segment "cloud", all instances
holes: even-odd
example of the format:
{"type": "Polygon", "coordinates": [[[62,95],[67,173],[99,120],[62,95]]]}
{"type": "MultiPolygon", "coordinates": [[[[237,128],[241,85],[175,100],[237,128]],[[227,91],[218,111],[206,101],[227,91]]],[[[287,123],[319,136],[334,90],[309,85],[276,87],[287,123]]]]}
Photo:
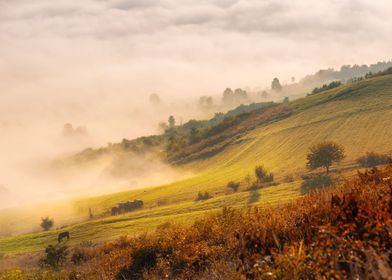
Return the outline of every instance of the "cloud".
{"type": "Polygon", "coordinates": [[[225,87],[258,87],[267,86],[273,77],[278,76],[283,80],[293,76],[300,77],[324,67],[337,67],[343,64],[370,63],[380,60],[390,59],[392,44],[390,33],[392,22],[390,15],[392,5],[389,1],[353,0],[336,1],[284,0],[280,1],[266,0],[185,0],[181,1],[167,0],[106,0],[66,1],[32,0],[4,1],[0,2],[0,72],[2,79],[0,90],[6,93],[0,98],[13,99],[9,96],[33,96],[37,100],[48,98],[82,98],[103,92],[114,96],[138,94],[148,94],[153,91],[179,96],[218,93],[225,87]]]}

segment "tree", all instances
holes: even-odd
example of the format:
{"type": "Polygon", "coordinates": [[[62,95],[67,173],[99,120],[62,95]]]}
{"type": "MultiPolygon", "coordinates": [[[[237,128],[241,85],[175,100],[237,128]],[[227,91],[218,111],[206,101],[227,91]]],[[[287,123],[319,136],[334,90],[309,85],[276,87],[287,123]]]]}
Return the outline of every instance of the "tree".
{"type": "Polygon", "coordinates": [[[238,89],[235,89],[234,94],[235,99],[237,100],[246,99],[247,97],[247,92],[244,90],[240,88],[236,88],[238,89]]]}
{"type": "Polygon", "coordinates": [[[156,105],[160,104],[161,100],[160,102],[160,98],[158,94],[154,93],[149,96],[149,100],[151,104],[156,105]]]}
{"type": "Polygon", "coordinates": [[[234,94],[231,88],[226,88],[224,92],[223,91],[223,95],[222,99],[223,103],[228,104],[232,103],[233,99],[233,96],[234,94]]]}
{"type": "Polygon", "coordinates": [[[202,96],[199,98],[198,105],[201,109],[207,110],[212,108],[213,104],[213,98],[210,96],[202,96]]]}
{"type": "Polygon", "coordinates": [[[315,145],[311,147],[307,156],[307,165],[309,169],[315,169],[321,167],[326,168],[326,172],[328,175],[331,165],[334,163],[339,163],[345,156],[344,152],[344,148],[340,145],[331,141],[326,141],[315,145]]]}
{"type": "Polygon", "coordinates": [[[74,131],[73,125],[69,123],[65,123],[67,124],[64,124],[63,129],[63,135],[68,137],[69,136],[73,135],[74,131]]]}
{"type": "Polygon", "coordinates": [[[190,141],[192,144],[197,143],[200,139],[199,131],[196,127],[192,127],[190,131],[190,141]]]}
{"type": "Polygon", "coordinates": [[[281,91],[282,89],[282,87],[278,78],[274,78],[271,85],[271,89],[275,91],[281,91]]]}
{"type": "Polygon", "coordinates": [[[174,128],[175,126],[175,122],[176,124],[175,118],[171,115],[168,120],[169,126],[169,128],[174,128]]]}
{"type": "Polygon", "coordinates": [[[54,223],[53,220],[48,217],[44,217],[46,218],[41,218],[42,221],[40,225],[44,230],[45,231],[46,231],[50,230],[53,226],[54,223]]]}

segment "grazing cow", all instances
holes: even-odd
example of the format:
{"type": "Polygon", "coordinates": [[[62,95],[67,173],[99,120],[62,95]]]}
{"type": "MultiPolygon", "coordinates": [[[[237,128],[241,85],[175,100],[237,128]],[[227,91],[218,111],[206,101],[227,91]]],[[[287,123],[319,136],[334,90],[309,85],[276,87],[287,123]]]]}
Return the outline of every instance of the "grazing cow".
{"type": "Polygon", "coordinates": [[[120,209],[119,208],[115,206],[116,207],[112,207],[111,212],[111,214],[112,216],[120,214],[120,209]]]}
{"type": "Polygon", "coordinates": [[[65,238],[67,238],[68,241],[70,237],[70,235],[68,231],[65,232],[63,232],[59,233],[58,238],[58,243],[59,243],[65,238]]]}
{"type": "Polygon", "coordinates": [[[144,204],[142,200],[134,200],[134,203],[137,208],[139,208],[143,207],[144,204]]]}

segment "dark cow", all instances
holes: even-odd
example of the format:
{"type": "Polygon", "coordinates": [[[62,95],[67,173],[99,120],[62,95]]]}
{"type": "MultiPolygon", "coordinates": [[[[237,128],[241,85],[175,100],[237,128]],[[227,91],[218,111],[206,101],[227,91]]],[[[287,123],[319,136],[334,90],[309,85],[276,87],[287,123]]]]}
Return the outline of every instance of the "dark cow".
{"type": "Polygon", "coordinates": [[[135,208],[135,209],[143,207],[144,204],[142,200],[135,200],[134,199],[133,204],[135,208]]]}
{"type": "Polygon", "coordinates": [[[68,241],[70,237],[70,233],[67,231],[65,232],[63,232],[59,233],[58,237],[58,241],[59,243],[65,238],[67,238],[68,241]]]}
{"type": "Polygon", "coordinates": [[[120,209],[119,208],[115,206],[116,207],[112,207],[111,212],[111,214],[112,216],[120,214],[120,209]]]}

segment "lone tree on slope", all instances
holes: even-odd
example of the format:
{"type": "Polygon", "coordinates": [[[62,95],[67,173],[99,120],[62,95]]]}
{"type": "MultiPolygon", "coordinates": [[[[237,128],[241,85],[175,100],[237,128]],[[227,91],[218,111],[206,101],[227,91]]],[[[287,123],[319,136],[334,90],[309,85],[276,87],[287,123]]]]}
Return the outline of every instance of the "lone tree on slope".
{"type": "Polygon", "coordinates": [[[54,223],[53,220],[48,217],[44,217],[46,218],[41,218],[42,221],[40,225],[44,230],[45,231],[46,231],[50,230],[53,226],[54,223]]]}
{"type": "Polygon", "coordinates": [[[175,118],[171,115],[168,120],[169,126],[169,128],[174,128],[175,126],[175,122],[176,124],[175,118]]]}
{"type": "Polygon", "coordinates": [[[307,156],[307,165],[309,169],[315,169],[323,166],[326,170],[327,175],[328,174],[331,166],[333,163],[337,163],[341,161],[345,156],[344,152],[344,148],[340,145],[331,141],[326,141],[315,145],[311,147],[309,152],[307,156]]]}
{"type": "Polygon", "coordinates": [[[282,87],[278,78],[274,78],[271,84],[271,89],[278,92],[282,90],[282,87]]]}

